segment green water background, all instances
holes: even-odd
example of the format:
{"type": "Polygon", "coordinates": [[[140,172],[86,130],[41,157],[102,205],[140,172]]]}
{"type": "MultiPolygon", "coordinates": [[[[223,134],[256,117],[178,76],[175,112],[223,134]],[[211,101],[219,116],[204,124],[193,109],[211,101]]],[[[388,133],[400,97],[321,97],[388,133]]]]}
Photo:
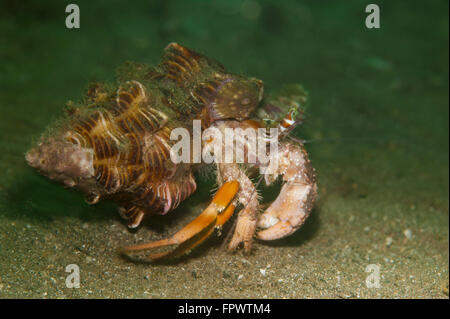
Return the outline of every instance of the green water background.
{"type": "Polygon", "coordinates": [[[276,297],[280,298],[329,297],[335,298],[380,297],[448,297],[443,293],[448,284],[449,176],[448,123],[448,1],[377,1],[381,9],[381,29],[366,29],[364,22],[366,1],[132,1],[76,1],[81,11],[81,29],[68,30],[65,23],[65,1],[8,1],[0,3],[0,297],[180,297],[276,297]],[[164,47],[173,40],[221,61],[228,69],[264,80],[267,92],[289,83],[302,83],[311,95],[305,123],[295,134],[312,142],[306,146],[318,175],[320,198],[308,222],[293,236],[271,244],[257,243],[251,255],[229,253],[220,248],[224,236],[213,238],[187,258],[169,265],[144,265],[131,263],[117,255],[116,248],[126,243],[141,242],[170,235],[198,214],[210,196],[211,180],[200,180],[197,195],[168,216],[150,221],[135,234],[128,232],[111,202],[89,207],[79,194],[64,189],[39,176],[24,163],[24,153],[47,125],[60,115],[66,100],[77,99],[90,81],[112,80],[117,66],[127,60],[156,64],[164,47]],[[81,289],[65,288],[65,265],[77,263],[82,271],[81,289]],[[381,268],[381,289],[366,288],[366,266],[377,263],[381,268]]]}

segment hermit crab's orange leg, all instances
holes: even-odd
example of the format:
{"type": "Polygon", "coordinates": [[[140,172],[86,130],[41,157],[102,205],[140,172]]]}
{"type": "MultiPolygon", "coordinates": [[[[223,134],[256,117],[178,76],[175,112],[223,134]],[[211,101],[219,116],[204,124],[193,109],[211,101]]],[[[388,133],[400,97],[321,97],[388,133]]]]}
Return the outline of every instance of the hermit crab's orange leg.
{"type": "Polygon", "coordinates": [[[216,221],[215,225],[211,224],[203,230],[198,234],[182,243],[174,250],[168,252],[158,253],[152,254],[146,257],[152,260],[160,259],[166,257],[176,257],[182,255],[192,249],[196,246],[201,243],[207,238],[211,235],[215,228],[220,227],[233,215],[235,207],[236,206],[231,203],[223,213],[218,215],[216,221]]]}
{"type": "Polygon", "coordinates": [[[171,237],[166,239],[133,246],[125,247],[121,251],[126,254],[134,252],[138,252],[166,246],[179,245],[176,249],[168,252],[151,254],[147,257],[151,260],[154,260],[166,257],[173,257],[181,255],[201,243],[213,232],[214,228],[222,225],[230,218],[234,211],[235,206],[231,203],[239,189],[239,183],[236,181],[231,181],[223,184],[217,192],[209,206],[195,219],[171,237]]]}

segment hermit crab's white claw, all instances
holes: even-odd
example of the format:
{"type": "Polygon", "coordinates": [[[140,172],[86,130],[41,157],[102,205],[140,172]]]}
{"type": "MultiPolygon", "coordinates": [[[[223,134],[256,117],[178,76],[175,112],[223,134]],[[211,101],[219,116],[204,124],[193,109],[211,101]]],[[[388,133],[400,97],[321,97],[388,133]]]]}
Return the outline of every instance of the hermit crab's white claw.
{"type": "Polygon", "coordinates": [[[316,185],[310,185],[289,183],[284,185],[279,195],[260,218],[257,226],[265,230],[263,230],[257,233],[257,238],[263,240],[275,240],[292,234],[302,225],[309,215],[316,196],[316,185]]]}
{"type": "Polygon", "coordinates": [[[292,234],[302,225],[309,215],[317,196],[317,187],[315,181],[315,177],[314,170],[311,166],[306,152],[301,144],[297,145],[287,143],[281,145],[279,155],[273,159],[277,161],[278,167],[276,172],[273,172],[273,177],[279,175],[283,175],[283,180],[286,181],[282,188],[280,193],[276,199],[260,217],[258,221],[257,225],[261,230],[256,235],[257,238],[263,240],[275,240],[292,234]]]}

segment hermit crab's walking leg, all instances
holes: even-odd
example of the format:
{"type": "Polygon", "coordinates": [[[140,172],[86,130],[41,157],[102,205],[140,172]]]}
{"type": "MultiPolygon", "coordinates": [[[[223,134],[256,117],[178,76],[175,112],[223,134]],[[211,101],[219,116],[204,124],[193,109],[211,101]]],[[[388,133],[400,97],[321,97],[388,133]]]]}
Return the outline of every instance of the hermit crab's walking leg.
{"type": "Polygon", "coordinates": [[[237,200],[243,205],[243,209],[239,212],[236,227],[232,238],[228,246],[229,249],[236,249],[240,243],[243,243],[245,251],[250,251],[256,228],[258,207],[259,207],[258,194],[253,183],[235,162],[230,164],[218,164],[218,180],[219,184],[232,180],[240,182],[241,187],[239,192],[237,195],[237,200]]]}
{"type": "Polygon", "coordinates": [[[303,145],[299,144],[281,143],[277,156],[271,160],[271,164],[277,164],[274,169],[269,166],[268,173],[265,177],[267,183],[275,179],[278,175],[282,175],[285,182],[277,198],[260,217],[258,221],[258,227],[264,230],[257,232],[257,238],[263,240],[275,240],[289,235],[293,233],[302,225],[309,215],[317,196],[317,187],[315,179],[315,172],[310,163],[303,145]]]}
{"type": "Polygon", "coordinates": [[[156,248],[177,245],[179,246],[172,251],[150,254],[147,258],[151,260],[155,260],[165,257],[174,257],[179,256],[185,253],[202,242],[213,232],[216,227],[220,227],[230,218],[234,211],[235,205],[231,203],[239,189],[239,183],[236,181],[230,181],[223,184],[217,192],[209,206],[194,220],[172,236],[170,238],[134,246],[125,247],[120,251],[125,254],[136,252],[144,251],[156,248]]]}

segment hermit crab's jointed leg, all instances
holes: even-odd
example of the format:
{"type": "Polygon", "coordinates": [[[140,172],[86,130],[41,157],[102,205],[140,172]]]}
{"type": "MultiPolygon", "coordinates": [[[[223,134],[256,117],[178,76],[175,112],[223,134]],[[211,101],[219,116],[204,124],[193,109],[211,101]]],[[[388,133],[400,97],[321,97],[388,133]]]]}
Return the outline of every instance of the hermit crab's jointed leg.
{"type": "Polygon", "coordinates": [[[282,175],[285,182],[277,198],[260,217],[257,224],[259,228],[264,229],[257,233],[256,238],[263,240],[275,240],[289,235],[296,231],[304,222],[308,217],[317,196],[317,187],[315,179],[315,172],[311,165],[306,152],[302,144],[285,143],[280,143],[278,154],[270,160],[268,170],[269,174],[264,175],[268,184],[275,179],[278,175],[282,175]],[[271,169],[276,162],[275,169],[271,169]]]}
{"type": "Polygon", "coordinates": [[[181,255],[190,250],[202,242],[213,232],[216,227],[220,227],[230,218],[234,211],[235,206],[232,202],[239,189],[239,183],[236,181],[228,181],[220,187],[209,206],[195,219],[176,233],[170,238],[129,247],[125,247],[121,249],[122,253],[127,254],[144,251],[157,248],[169,246],[178,245],[175,249],[170,251],[150,254],[147,258],[151,261],[165,257],[176,257],[181,255]]]}
{"type": "Polygon", "coordinates": [[[250,252],[254,234],[256,230],[257,216],[259,205],[258,194],[253,183],[242,169],[235,163],[223,164],[218,164],[218,180],[219,184],[233,180],[238,181],[241,186],[239,193],[237,195],[237,200],[243,205],[243,209],[239,212],[236,227],[232,238],[228,246],[229,249],[235,249],[242,243],[243,243],[245,251],[250,252]]]}

